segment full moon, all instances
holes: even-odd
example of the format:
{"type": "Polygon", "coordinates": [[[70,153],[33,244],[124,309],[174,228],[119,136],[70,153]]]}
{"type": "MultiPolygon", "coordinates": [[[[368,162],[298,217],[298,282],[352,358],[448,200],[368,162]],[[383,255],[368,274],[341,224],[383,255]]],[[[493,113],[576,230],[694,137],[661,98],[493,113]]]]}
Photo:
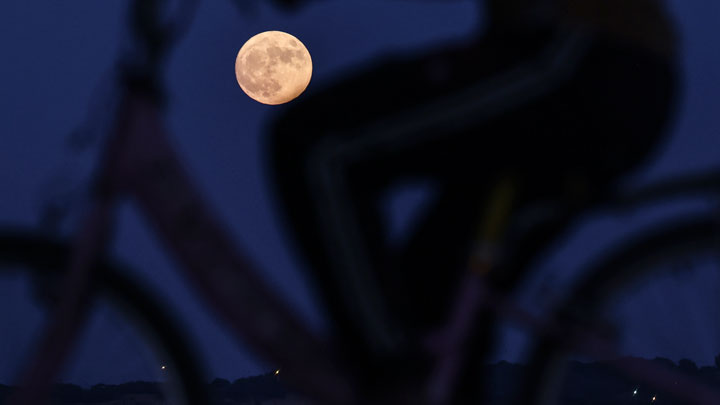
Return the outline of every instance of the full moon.
{"type": "Polygon", "coordinates": [[[249,97],[263,104],[274,105],[286,103],[298,97],[308,87],[312,74],[312,62],[309,52],[302,42],[295,37],[287,33],[279,31],[268,31],[256,35],[249,39],[238,52],[235,65],[236,78],[241,88],[249,97]]]}

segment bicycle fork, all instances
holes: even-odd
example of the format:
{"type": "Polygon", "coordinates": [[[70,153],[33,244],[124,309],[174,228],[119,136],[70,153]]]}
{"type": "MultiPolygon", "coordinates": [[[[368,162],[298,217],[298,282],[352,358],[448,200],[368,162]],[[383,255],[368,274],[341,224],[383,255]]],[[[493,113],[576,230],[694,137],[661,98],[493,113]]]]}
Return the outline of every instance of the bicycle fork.
{"type": "Polygon", "coordinates": [[[457,382],[458,376],[463,364],[463,350],[472,334],[472,328],[479,311],[487,297],[485,278],[498,260],[498,246],[509,221],[512,205],[515,198],[515,182],[509,177],[499,182],[492,191],[489,201],[482,216],[478,233],[473,244],[474,248],[467,266],[468,270],[457,289],[458,293],[453,304],[448,324],[437,334],[432,337],[428,343],[438,360],[429,383],[427,394],[431,404],[444,404],[449,402],[451,394],[457,382]]]}

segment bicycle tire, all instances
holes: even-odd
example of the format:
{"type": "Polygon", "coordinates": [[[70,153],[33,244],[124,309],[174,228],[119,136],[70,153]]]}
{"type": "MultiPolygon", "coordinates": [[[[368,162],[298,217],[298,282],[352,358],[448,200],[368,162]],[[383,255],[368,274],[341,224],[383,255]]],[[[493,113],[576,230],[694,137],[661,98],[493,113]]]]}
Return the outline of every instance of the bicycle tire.
{"type": "MultiPolygon", "coordinates": [[[[105,296],[140,327],[136,328],[157,343],[168,363],[173,367],[177,380],[175,385],[179,395],[184,399],[186,404],[200,404],[209,403],[209,398],[200,363],[192,354],[191,346],[171,313],[138,282],[128,276],[129,272],[127,267],[104,258],[95,265],[93,272],[94,291],[105,296]]],[[[20,266],[39,275],[48,275],[64,271],[73,251],[67,243],[30,231],[19,229],[0,230],[0,268],[11,266],[20,266]]]]}
{"type": "MultiPolygon", "coordinates": [[[[552,313],[552,318],[556,323],[573,326],[592,323],[597,314],[612,297],[641,277],[656,276],[668,270],[659,265],[681,257],[693,257],[715,251],[720,251],[720,225],[715,217],[697,217],[659,226],[644,232],[653,236],[637,239],[631,244],[614,249],[596,264],[591,266],[582,279],[567,297],[552,313]]],[[[544,336],[537,340],[530,352],[525,381],[516,402],[525,404],[556,403],[558,383],[563,377],[566,361],[570,351],[567,345],[556,337],[544,336]]]]}

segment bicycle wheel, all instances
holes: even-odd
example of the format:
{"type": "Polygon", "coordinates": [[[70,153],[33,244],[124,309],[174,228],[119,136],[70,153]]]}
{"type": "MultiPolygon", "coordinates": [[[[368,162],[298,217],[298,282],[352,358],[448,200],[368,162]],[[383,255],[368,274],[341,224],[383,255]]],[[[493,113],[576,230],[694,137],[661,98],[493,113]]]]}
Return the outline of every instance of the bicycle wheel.
{"type": "MultiPolygon", "coordinates": [[[[170,375],[169,384],[161,384],[169,390],[164,396],[169,403],[195,404],[208,403],[208,398],[200,365],[191,354],[190,345],[184,337],[181,329],[166,309],[141,285],[126,275],[130,272],[120,266],[105,259],[98,262],[93,272],[95,279],[93,305],[97,305],[98,301],[106,299],[109,305],[121,315],[122,321],[128,323],[131,329],[139,335],[143,343],[151,343],[151,350],[157,358],[162,359],[162,369],[167,370],[170,375]]],[[[23,274],[52,283],[58,280],[66,268],[72,251],[69,245],[23,230],[1,230],[0,235],[0,276],[6,276],[10,273],[23,274]]]]}
{"type": "MultiPolygon", "coordinates": [[[[645,328],[656,329],[668,336],[658,337],[650,346],[669,348],[669,356],[677,358],[677,353],[689,348],[684,339],[696,337],[670,330],[676,327],[666,323],[657,327],[652,321],[659,316],[677,315],[676,311],[663,311],[673,300],[673,290],[682,290],[684,283],[697,290],[698,283],[704,283],[710,288],[720,288],[716,256],[720,251],[720,225],[714,217],[701,217],[644,231],[650,237],[640,237],[611,251],[590,268],[554,312],[552,325],[558,325],[561,332],[539,338],[530,353],[523,389],[516,398],[518,403],[638,403],[695,403],[696,393],[682,393],[676,385],[680,379],[693,386],[693,390],[706,392],[707,375],[714,371],[707,367],[697,368],[692,360],[683,360],[677,365],[663,354],[646,350],[639,357],[629,357],[627,346],[632,344],[634,332],[637,342],[637,328],[627,321],[633,318],[632,310],[628,311],[628,305],[638,305],[650,295],[660,296],[666,305],[657,305],[650,311],[641,312],[645,318],[637,323],[645,328]],[[603,341],[615,343],[624,357],[591,364],[570,360],[578,344],[571,331],[588,330],[603,341]],[[637,364],[647,371],[646,376],[638,375],[637,364]],[[653,361],[641,359],[656,356],[653,361]],[[675,381],[668,381],[668,375],[675,381]],[[659,375],[663,376],[653,381],[659,375]]],[[[700,324],[706,334],[720,335],[720,320],[708,304],[710,322],[700,324]]],[[[705,300],[716,301],[717,294],[704,294],[705,300]]]]}

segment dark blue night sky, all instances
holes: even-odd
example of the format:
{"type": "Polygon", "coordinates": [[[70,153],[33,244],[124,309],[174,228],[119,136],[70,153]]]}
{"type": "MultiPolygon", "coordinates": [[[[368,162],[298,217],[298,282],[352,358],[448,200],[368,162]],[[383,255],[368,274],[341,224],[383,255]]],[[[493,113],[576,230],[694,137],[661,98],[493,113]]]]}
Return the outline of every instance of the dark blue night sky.
{"type": "MultiPolygon", "coordinates": [[[[173,54],[168,75],[171,96],[167,121],[181,154],[197,182],[235,237],[267,270],[264,276],[313,325],[322,331],[324,323],[299,264],[294,261],[276,217],[265,176],[262,143],[264,127],[278,109],[256,103],[243,94],[235,81],[234,62],[238,49],[250,36],[265,30],[286,30],[301,39],[312,53],[314,74],[309,93],[372,59],[397,50],[420,50],[471,35],[482,27],[482,8],[474,1],[317,1],[295,13],[277,11],[263,2],[250,14],[243,14],[228,0],[204,1],[189,35],[173,54]]],[[[112,92],[112,65],[127,36],[124,25],[126,1],[96,1],[4,0],[0,8],[0,225],[36,225],[42,200],[53,191],[44,187],[61,174],[60,190],[83,184],[95,161],[92,151],[74,154],[64,147],[66,135],[82,122],[90,110],[89,124],[103,125],[102,104],[112,92]]],[[[705,0],[696,1],[674,0],[670,2],[683,36],[685,84],[672,134],[648,167],[632,181],[638,183],[673,174],[720,167],[720,55],[716,50],[720,31],[720,2],[705,0]]],[[[709,364],[720,351],[720,275],[716,264],[693,279],[668,279],[657,288],[673,289],[673,295],[663,295],[649,288],[621,311],[631,329],[625,352],[649,357],[690,358],[699,364],[709,364]],[[679,334],[668,333],[668,324],[675,324],[679,334]]],[[[206,363],[209,375],[233,379],[271,369],[233,341],[213,318],[206,314],[136,210],[128,203],[120,213],[114,253],[127,263],[177,311],[206,363]]],[[[154,378],[163,359],[151,359],[118,315],[102,308],[94,315],[84,343],[64,379],[82,385],[154,378]]],[[[655,212],[616,217],[592,218],[573,232],[573,237],[542,264],[540,275],[528,286],[522,301],[530,304],[541,288],[557,291],[574,276],[571,270],[632,227],[671,210],[695,209],[689,207],[661,207],[655,212]]],[[[20,276],[0,279],[0,383],[8,383],[29,347],[28,341],[41,319],[26,296],[28,285],[20,276]]],[[[507,345],[497,358],[521,360],[523,336],[510,328],[507,345]]],[[[389,212],[410,212],[416,198],[412,190],[391,200],[389,212]]]]}

